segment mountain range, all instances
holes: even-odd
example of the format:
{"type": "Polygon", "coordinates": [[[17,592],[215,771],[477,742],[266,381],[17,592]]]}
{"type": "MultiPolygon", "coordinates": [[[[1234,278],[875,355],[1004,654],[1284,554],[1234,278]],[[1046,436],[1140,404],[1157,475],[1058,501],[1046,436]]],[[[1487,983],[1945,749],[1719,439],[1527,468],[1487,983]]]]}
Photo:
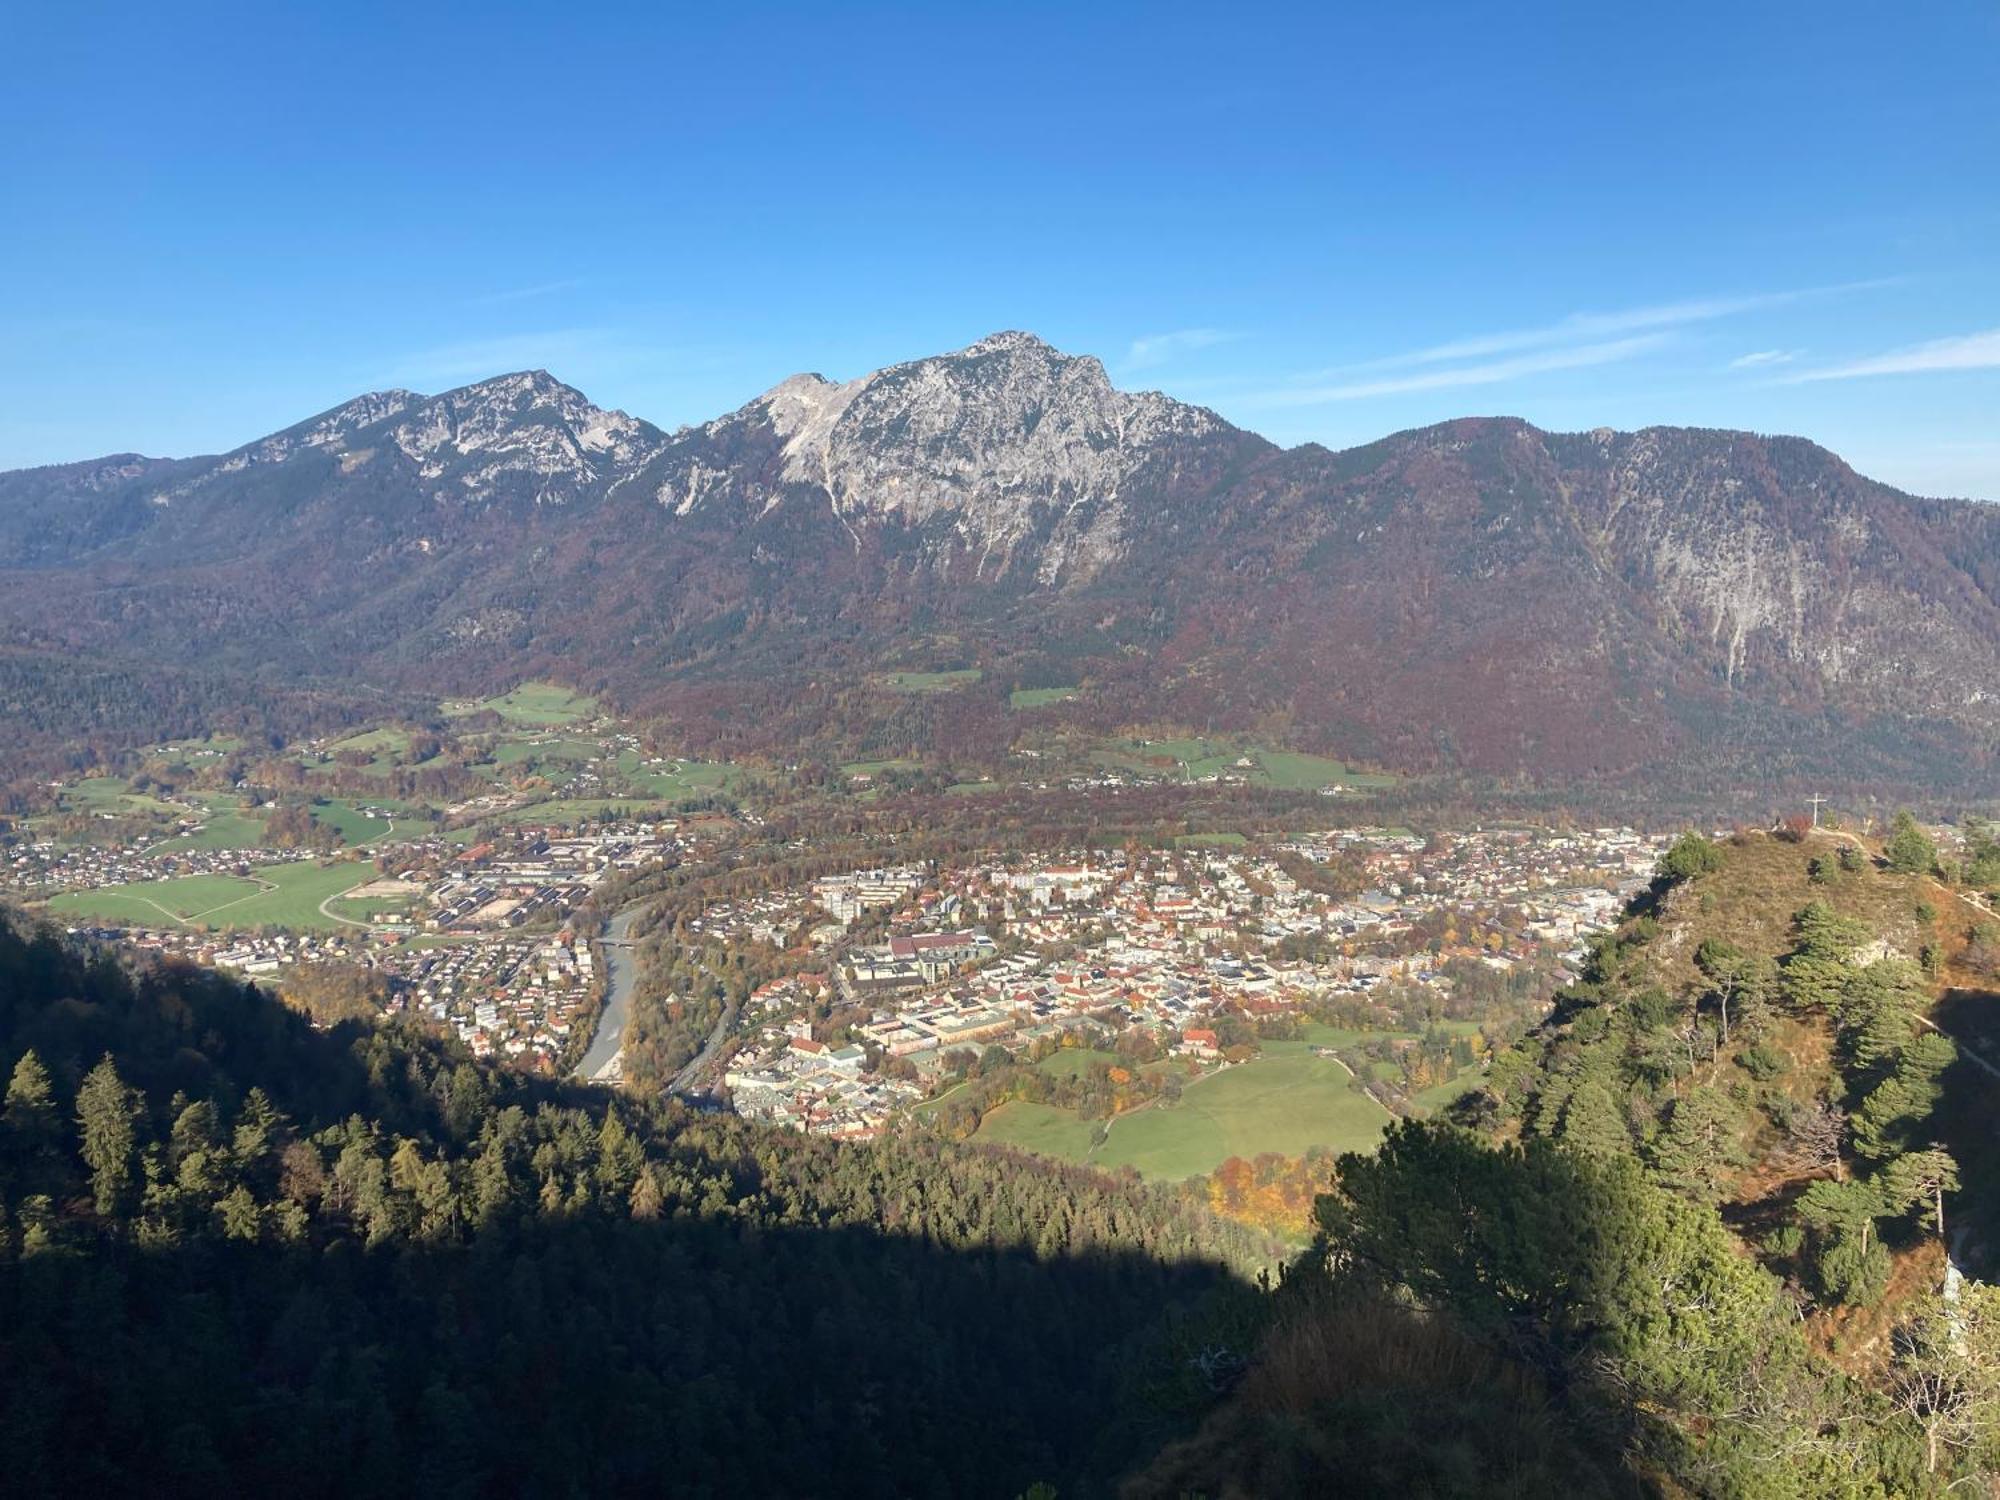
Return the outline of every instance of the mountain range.
{"type": "Polygon", "coordinates": [[[825,731],[854,744],[874,712],[904,736],[999,752],[1011,686],[1076,686],[1076,697],[1035,712],[1054,725],[1244,729],[1369,763],[1500,777],[1737,779],[1978,787],[2000,767],[2000,506],[1912,497],[1859,475],[1829,451],[1798,438],[1679,428],[1556,434],[1510,418],[1459,419],[1343,451],[1278,447],[1200,407],[1115,387],[1101,364],[1013,331],[842,383],[799,374],[724,417],[671,433],[590,401],[540,370],[437,394],[373,392],[219,457],[168,460],[129,454],[0,475],[0,708],[22,744],[157,735],[233,702],[283,722],[550,676],[677,722],[698,742],[772,750],[825,731]],[[871,673],[978,666],[979,682],[917,703],[871,696],[871,673]]]}

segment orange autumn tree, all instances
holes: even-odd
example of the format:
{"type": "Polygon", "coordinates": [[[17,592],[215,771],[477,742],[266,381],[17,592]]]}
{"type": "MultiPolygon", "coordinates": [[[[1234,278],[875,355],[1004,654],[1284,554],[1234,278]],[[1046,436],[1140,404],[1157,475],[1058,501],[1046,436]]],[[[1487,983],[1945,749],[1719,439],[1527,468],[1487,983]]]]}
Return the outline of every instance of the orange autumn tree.
{"type": "Polygon", "coordinates": [[[1303,1237],[1309,1229],[1314,1198],[1327,1189],[1333,1169],[1333,1153],[1316,1147],[1302,1156],[1293,1157],[1267,1152],[1248,1160],[1234,1155],[1223,1162],[1207,1178],[1198,1180],[1199,1189],[1212,1211],[1225,1218],[1251,1225],[1267,1232],[1293,1238],[1303,1237]]]}

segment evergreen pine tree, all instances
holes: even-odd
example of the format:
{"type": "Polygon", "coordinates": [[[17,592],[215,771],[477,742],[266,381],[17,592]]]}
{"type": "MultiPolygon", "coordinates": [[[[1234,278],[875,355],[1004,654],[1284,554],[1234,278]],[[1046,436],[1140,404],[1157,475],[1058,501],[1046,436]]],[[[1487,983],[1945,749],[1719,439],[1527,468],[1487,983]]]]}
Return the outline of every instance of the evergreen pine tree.
{"type": "Polygon", "coordinates": [[[90,1170],[97,1213],[108,1216],[115,1212],[133,1176],[136,1104],[132,1092],[124,1084],[108,1053],[84,1078],[77,1099],[77,1117],[81,1132],[81,1153],[90,1170]]]}
{"type": "Polygon", "coordinates": [[[1601,1083],[1589,1081],[1578,1086],[1571,1096],[1563,1116],[1560,1139],[1571,1148],[1598,1156],[1629,1152],[1632,1144],[1628,1128],[1609,1090],[1601,1083]]]}
{"type": "Polygon", "coordinates": [[[1889,837],[1885,844],[1885,854],[1890,868],[1899,873],[1917,875],[1930,873],[1936,862],[1936,847],[1934,842],[1922,829],[1908,810],[1898,811],[1893,820],[1889,837]]]}

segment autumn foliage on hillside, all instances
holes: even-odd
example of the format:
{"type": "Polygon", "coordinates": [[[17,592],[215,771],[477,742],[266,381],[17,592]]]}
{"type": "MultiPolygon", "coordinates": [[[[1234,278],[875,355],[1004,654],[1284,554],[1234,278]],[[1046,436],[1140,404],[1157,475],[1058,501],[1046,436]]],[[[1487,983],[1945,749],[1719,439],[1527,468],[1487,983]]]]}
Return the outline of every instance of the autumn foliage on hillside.
{"type": "Polygon", "coordinates": [[[1248,1160],[1239,1156],[1229,1157],[1205,1178],[1193,1181],[1211,1212],[1291,1241],[1301,1241],[1309,1234],[1315,1198],[1330,1185],[1334,1159],[1331,1151],[1315,1150],[1294,1158],[1268,1151],[1248,1160]]]}

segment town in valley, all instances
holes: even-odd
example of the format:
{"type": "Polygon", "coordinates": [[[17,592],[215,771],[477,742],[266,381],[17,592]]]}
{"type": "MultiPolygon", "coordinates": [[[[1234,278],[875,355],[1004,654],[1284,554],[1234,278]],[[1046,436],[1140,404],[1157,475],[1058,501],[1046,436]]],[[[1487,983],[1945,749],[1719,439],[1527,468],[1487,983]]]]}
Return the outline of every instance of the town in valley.
{"type": "MultiPolygon", "coordinates": [[[[0,846],[0,889],[82,933],[233,972],[278,991],[328,1025],[357,1014],[407,1015],[506,1065],[605,1085],[652,1088],[797,1130],[853,1140],[921,1128],[1174,1179],[1322,1142],[1366,1146],[1396,1116],[1433,1114],[1480,1080],[1495,1053],[1526,1032],[1656,868],[1665,835],[1628,826],[1499,818],[1418,830],[1373,818],[1370,803],[1394,778],[1233,742],[1123,740],[1068,759],[1028,743],[1014,757],[1014,795],[1117,807],[1152,794],[1290,797],[1295,826],[1017,848],[998,842],[908,857],[910,838],[780,840],[766,817],[796,790],[798,769],[710,764],[665,753],[582,697],[534,683],[495,699],[447,706],[441,729],[384,726],[257,752],[224,737],[156,747],[119,772],[52,780],[41,811],[12,821],[0,846]],[[745,869],[649,934],[648,880],[699,868],[745,869]],[[655,1013],[653,1052],[637,1070],[621,1038],[636,996],[655,1013]],[[607,924],[622,909],[640,924],[634,943],[606,944],[607,924]]],[[[837,766],[828,794],[860,808],[941,784],[918,763],[888,759],[837,766]]],[[[993,775],[944,784],[932,806],[978,808],[998,789],[993,775]]]]}

